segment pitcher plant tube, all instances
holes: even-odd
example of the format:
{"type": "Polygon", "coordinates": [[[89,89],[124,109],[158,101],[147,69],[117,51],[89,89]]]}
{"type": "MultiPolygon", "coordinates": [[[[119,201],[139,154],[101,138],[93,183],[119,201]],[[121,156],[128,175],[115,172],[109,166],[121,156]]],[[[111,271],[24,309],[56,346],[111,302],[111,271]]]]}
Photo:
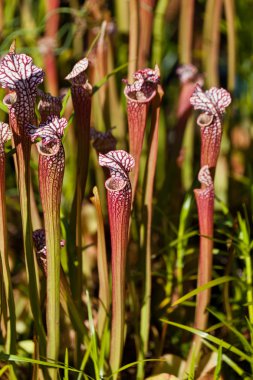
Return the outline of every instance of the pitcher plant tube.
{"type": "MultiPolygon", "coordinates": [[[[213,240],[214,197],[214,189],[213,180],[208,165],[204,165],[199,171],[198,178],[201,184],[201,189],[195,189],[194,192],[197,205],[199,224],[200,240],[198,266],[198,276],[197,285],[198,287],[203,286],[212,280],[212,262],[213,240]]],[[[197,294],[194,327],[201,330],[205,330],[207,326],[208,316],[207,308],[209,304],[211,292],[209,288],[197,294]]],[[[200,336],[195,335],[191,347],[186,364],[185,371],[187,373],[192,362],[198,361],[202,342],[200,336]]]]}
{"type": "Polygon", "coordinates": [[[37,92],[37,87],[43,80],[44,75],[42,70],[34,65],[31,57],[24,54],[15,54],[15,43],[13,43],[8,54],[1,59],[0,66],[0,83],[1,87],[8,89],[8,93],[5,97],[3,101],[9,110],[9,122],[13,135],[13,141],[16,151],[15,163],[17,180],[20,198],[24,250],[30,297],[31,307],[34,319],[36,331],[39,337],[40,348],[41,354],[45,354],[45,349],[46,339],[40,311],[38,290],[36,282],[35,263],[33,255],[32,240],[31,214],[30,205],[30,162],[31,142],[26,132],[28,123],[34,123],[35,115],[34,110],[37,92]]]}
{"type": "MultiPolygon", "coordinates": [[[[198,213],[200,232],[200,247],[198,269],[198,287],[202,286],[211,281],[212,273],[213,226],[214,200],[214,188],[213,184],[216,166],[220,150],[222,131],[222,117],[225,112],[225,108],[231,103],[231,95],[224,89],[219,89],[214,87],[204,92],[198,84],[197,84],[190,101],[194,108],[204,111],[197,119],[197,123],[200,127],[201,135],[201,169],[198,177],[201,184],[201,189],[194,191],[198,209],[198,213]]],[[[206,330],[208,316],[206,309],[209,303],[210,297],[210,288],[198,294],[195,317],[195,328],[206,330]]],[[[196,335],[186,364],[186,370],[187,370],[193,357],[197,357],[201,347],[201,341],[196,335]]]]}
{"type": "Polygon", "coordinates": [[[10,270],[8,258],[7,231],[6,209],[5,190],[5,163],[6,159],[5,156],[4,145],[12,136],[12,134],[8,124],[0,122],[0,244],[1,266],[2,273],[3,277],[4,295],[5,296],[2,300],[2,305],[4,304],[6,308],[5,317],[4,319],[6,332],[5,341],[5,350],[8,354],[16,352],[16,327],[15,306],[12,287],[10,270]]]}
{"type": "Polygon", "coordinates": [[[110,364],[114,380],[118,377],[116,372],[120,367],[123,351],[125,312],[125,275],[126,257],[128,240],[132,193],[131,184],[128,174],[134,166],[134,160],[132,156],[123,150],[115,150],[104,155],[99,153],[99,164],[109,169],[110,173],[110,177],[106,180],[105,185],[107,192],[107,198],[109,219],[110,227],[112,256],[112,318],[111,333],[110,356],[110,364]]]}
{"type": "MultiPolygon", "coordinates": [[[[60,291],[60,247],[61,243],[60,234],[60,208],[62,185],[64,172],[65,160],[64,149],[61,140],[64,130],[67,125],[67,120],[63,118],[59,119],[56,115],[48,118],[46,123],[42,124],[37,128],[32,125],[28,125],[28,131],[32,141],[34,141],[38,138],[43,139],[37,145],[39,156],[39,188],[44,218],[46,237],[47,259],[47,354],[47,358],[57,362],[59,350],[59,337],[60,291]]],[[[50,375],[53,379],[57,379],[57,371],[53,368],[49,369],[50,375]]]]}
{"type": "Polygon", "coordinates": [[[75,64],[71,72],[67,75],[65,79],[69,80],[71,84],[71,94],[75,113],[76,129],[75,128],[77,143],[77,166],[75,190],[72,206],[70,226],[72,230],[71,236],[75,236],[75,245],[72,249],[73,259],[69,261],[70,278],[74,299],[79,309],[81,305],[82,285],[82,223],[81,212],[88,170],[90,136],[90,125],[91,105],[92,87],[87,78],[86,71],[90,62],[86,57],[75,64]]]}
{"type": "Polygon", "coordinates": [[[132,192],[132,197],[134,198],[138,180],[140,161],[141,153],[143,144],[144,134],[146,126],[149,106],[157,91],[157,85],[160,80],[160,73],[158,67],[153,70],[148,68],[135,72],[134,77],[134,84],[128,84],[126,80],[122,80],[126,83],[124,93],[127,99],[127,112],[129,136],[129,150],[135,161],[135,168],[131,176],[132,192]]]}

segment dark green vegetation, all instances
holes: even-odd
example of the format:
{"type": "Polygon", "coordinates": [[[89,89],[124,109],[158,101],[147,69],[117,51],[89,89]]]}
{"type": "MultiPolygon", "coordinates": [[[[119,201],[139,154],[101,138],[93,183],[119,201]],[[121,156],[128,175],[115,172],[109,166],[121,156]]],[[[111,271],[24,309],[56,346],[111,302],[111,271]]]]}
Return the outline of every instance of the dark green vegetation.
{"type": "MultiPolygon", "coordinates": [[[[63,95],[60,117],[68,120],[62,140],[65,152],[65,169],[61,194],[61,178],[55,188],[47,184],[49,169],[41,160],[33,143],[30,157],[27,149],[24,162],[31,171],[31,212],[32,230],[26,200],[29,178],[20,159],[15,170],[14,158],[22,152],[14,132],[15,148],[7,141],[4,155],[0,148],[0,209],[2,222],[6,211],[7,239],[3,238],[6,223],[0,223],[0,250],[4,251],[4,241],[8,242],[7,257],[1,251],[1,302],[0,379],[87,379],[118,378],[111,371],[121,359],[121,350],[124,345],[121,367],[121,379],[174,379],[207,379],[203,376],[209,371],[210,379],[249,379],[253,377],[253,312],[252,255],[253,185],[252,122],[253,118],[252,5],[251,0],[123,0],[101,1],[14,0],[0,3],[0,54],[5,57],[14,39],[17,54],[25,53],[33,58],[33,63],[45,72],[44,82],[38,85],[39,89],[56,96],[63,95]],[[116,149],[134,150],[128,130],[130,108],[125,99],[123,77],[131,84],[133,72],[146,67],[154,68],[157,63],[160,70],[160,85],[156,87],[144,125],[145,131],[135,198],[131,212],[130,232],[126,256],[126,271],[123,258],[116,275],[126,272],[126,292],[122,291],[125,283],[112,281],[112,255],[105,183],[108,174],[99,165],[96,151],[115,150],[115,142],[107,135],[97,149],[98,136],[94,134],[89,145],[89,126],[101,132],[111,131],[117,142],[116,149]],[[223,132],[214,184],[215,193],[214,216],[211,207],[201,217],[209,222],[208,237],[199,235],[199,217],[193,191],[201,187],[197,177],[201,166],[206,164],[201,146],[200,126],[195,122],[200,112],[192,110],[189,99],[199,78],[197,72],[181,85],[176,70],[182,64],[194,64],[203,76],[203,88],[222,87],[230,92],[232,99],[222,121],[223,132]],[[52,253],[46,279],[31,252],[31,231],[46,227],[47,251],[52,253]],[[114,324],[113,353],[111,347],[111,314],[112,294],[117,296],[121,291],[125,302],[125,343],[118,337],[114,324]],[[89,60],[87,78],[81,84],[86,92],[76,95],[73,81],[65,79],[76,63],[85,57],[89,60]],[[200,239],[213,258],[199,263],[200,239]],[[200,280],[203,268],[212,272],[210,281],[200,280]],[[199,302],[203,297],[209,308],[204,315],[199,302]],[[60,301],[60,329],[54,328],[57,324],[57,305],[60,301]],[[56,360],[50,370],[47,356],[56,360]],[[60,238],[66,241],[60,252],[60,238]],[[11,278],[6,270],[9,259],[11,278]],[[215,221],[211,239],[212,216],[215,221]],[[39,182],[45,193],[40,196],[39,182]],[[156,147],[157,129],[160,135],[156,147]],[[84,125],[86,133],[79,130],[84,125]],[[14,170],[19,173],[18,182],[14,170]]],[[[37,94],[35,115],[30,116],[29,124],[39,125],[43,118],[37,104],[43,95],[37,94]]],[[[0,103],[0,121],[9,122],[6,100],[0,103]]],[[[11,108],[16,101],[11,93],[7,99],[11,108]]],[[[1,100],[9,92],[1,88],[1,100]]],[[[119,311],[116,318],[122,331],[119,311]]],[[[55,140],[60,145],[61,132],[55,140]]],[[[36,251],[43,251],[45,241],[36,251]]],[[[212,177],[215,165],[210,165],[212,177]]]]}

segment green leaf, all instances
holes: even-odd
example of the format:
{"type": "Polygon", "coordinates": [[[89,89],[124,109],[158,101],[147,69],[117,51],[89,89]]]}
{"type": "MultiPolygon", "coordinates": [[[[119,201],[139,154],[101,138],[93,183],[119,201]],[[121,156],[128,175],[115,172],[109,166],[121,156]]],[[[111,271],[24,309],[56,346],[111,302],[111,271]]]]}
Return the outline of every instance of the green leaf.
{"type": "Polygon", "coordinates": [[[180,324],[162,319],[161,320],[161,321],[168,324],[182,329],[199,336],[204,340],[207,340],[220,346],[232,352],[236,355],[240,357],[242,359],[247,361],[251,364],[253,362],[253,358],[246,354],[242,351],[231,344],[224,341],[205,332],[197,329],[180,324]]]}
{"type": "Polygon", "coordinates": [[[128,66],[128,63],[124,63],[113,70],[104,77],[96,84],[93,87],[93,94],[95,94],[107,81],[110,77],[114,75],[118,72],[122,70],[128,66]]]}
{"type": "Polygon", "coordinates": [[[212,379],[216,380],[219,380],[222,366],[222,346],[220,346],[218,350],[217,362],[214,374],[214,378],[212,379]]]}
{"type": "Polygon", "coordinates": [[[238,280],[235,277],[225,276],[218,278],[209,282],[204,285],[199,287],[188,293],[182,297],[172,304],[172,308],[173,307],[184,302],[185,301],[194,296],[205,290],[221,284],[227,282],[234,280],[238,280]]]}

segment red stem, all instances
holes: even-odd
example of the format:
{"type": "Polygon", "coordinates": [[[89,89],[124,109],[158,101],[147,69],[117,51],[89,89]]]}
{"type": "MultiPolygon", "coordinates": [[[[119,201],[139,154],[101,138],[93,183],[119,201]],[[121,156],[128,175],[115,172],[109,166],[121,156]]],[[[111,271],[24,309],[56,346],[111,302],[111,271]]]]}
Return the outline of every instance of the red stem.
{"type": "Polygon", "coordinates": [[[131,188],[130,183],[128,183],[122,179],[110,177],[106,182],[109,220],[111,235],[112,257],[112,322],[111,335],[110,362],[112,371],[118,370],[120,366],[123,351],[124,333],[125,307],[125,277],[126,255],[128,240],[130,214],[131,210],[131,188]]]}

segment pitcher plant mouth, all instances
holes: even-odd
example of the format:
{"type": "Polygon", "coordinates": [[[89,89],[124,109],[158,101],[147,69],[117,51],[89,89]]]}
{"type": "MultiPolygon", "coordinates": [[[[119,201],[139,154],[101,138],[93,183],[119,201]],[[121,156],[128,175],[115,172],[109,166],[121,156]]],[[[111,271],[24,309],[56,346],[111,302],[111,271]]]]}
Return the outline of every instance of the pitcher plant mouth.
{"type": "Polygon", "coordinates": [[[105,186],[108,191],[115,192],[119,192],[123,190],[127,185],[127,181],[123,180],[125,179],[115,177],[111,177],[105,181],[105,186]]]}
{"type": "Polygon", "coordinates": [[[211,115],[206,113],[203,113],[199,115],[197,119],[197,123],[200,127],[204,127],[208,126],[213,122],[214,116],[215,115],[211,115]]]}
{"type": "Polygon", "coordinates": [[[157,85],[160,81],[160,71],[157,65],[154,70],[148,68],[139,70],[133,74],[134,81],[131,85],[124,78],[123,82],[127,85],[124,90],[124,93],[128,101],[138,102],[143,103],[149,103],[154,97],[156,93],[157,85]]]}
{"type": "Polygon", "coordinates": [[[41,141],[36,144],[38,151],[41,155],[44,155],[50,157],[50,156],[54,156],[58,153],[60,148],[60,144],[58,140],[56,139],[57,140],[53,140],[47,143],[44,143],[41,141]]]}

